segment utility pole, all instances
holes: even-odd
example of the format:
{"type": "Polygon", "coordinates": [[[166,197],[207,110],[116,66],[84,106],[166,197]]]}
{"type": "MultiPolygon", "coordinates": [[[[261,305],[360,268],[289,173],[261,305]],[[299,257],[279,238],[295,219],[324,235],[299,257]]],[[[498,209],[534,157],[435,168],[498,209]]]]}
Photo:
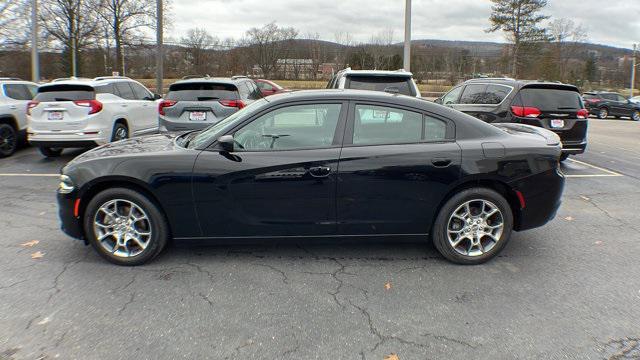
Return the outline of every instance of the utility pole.
{"type": "Polygon", "coordinates": [[[71,51],[72,59],[72,77],[77,77],[77,53],[76,55],[77,47],[76,36],[72,34],[71,43],[72,47],[71,51]]]}
{"type": "Polygon", "coordinates": [[[32,82],[39,82],[40,80],[39,62],[38,43],[38,35],[37,12],[37,0],[32,0],[31,17],[31,64],[32,82]]]}
{"type": "Polygon", "coordinates": [[[634,44],[633,47],[632,69],[631,73],[630,94],[630,98],[634,96],[635,81],[636,67],[636,58],[637,44],[634,44]]]}
{"type": "Polygon", "coordinates": [[[404,53],[403,66],[405,71],[410,71],[411,43],[411,0],[406,0],[405,9],[405,20],[404,53]]]}
{"type": "Polygon", "coordinates": [[[156,34],[156,42],[157,40],[156,49],[156,93],[163,95],[163,62],[164,58],[163,49],[163,0],[156,0],[156,25],[157,29],[156,34]]]}

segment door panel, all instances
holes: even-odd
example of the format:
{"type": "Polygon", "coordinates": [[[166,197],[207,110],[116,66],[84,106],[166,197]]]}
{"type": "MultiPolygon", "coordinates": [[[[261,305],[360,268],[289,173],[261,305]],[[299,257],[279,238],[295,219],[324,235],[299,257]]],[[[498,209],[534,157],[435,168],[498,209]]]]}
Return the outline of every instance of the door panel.
{"type": "Polygon", "coordinates": [[[461,150],[455,142],[438,143],[405,144],[356,147],[345,147],[341,153],[339,169],[337,199],[338,233],[347,235],[364,234],[424,234],[428,232],[437,207],[450,185],[460,178],[461,150]]]}
{"type": "Polygon", "coordinates": [[[195,163],[193,185],[196,208],[204,237],[269,236],[312,235],[330,235],[335,233],[335,197],[337,164],[340,148],[289,151],[242,152],[230,153],[203,151],[195,163]]]}

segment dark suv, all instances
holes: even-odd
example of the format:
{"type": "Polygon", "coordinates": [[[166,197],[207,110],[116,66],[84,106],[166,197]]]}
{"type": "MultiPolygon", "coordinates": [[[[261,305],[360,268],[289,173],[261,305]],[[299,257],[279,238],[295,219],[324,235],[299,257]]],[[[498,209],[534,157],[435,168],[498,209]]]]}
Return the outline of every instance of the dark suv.
{"type": "Polygon", "coordinates": [[[621,94],[610,92],[585,92],[583,96],[584,102],[586,107],[590,113],[595,115],[600,119],[605,119],[609,116],[620,117],[629,117],[636,121],[640,121],[640,104],[628,99],[621,94]]]}
{"type": "Polygon", "coordinates": [[[545,128],[558,134],[563,142],[562,161],[570,155],[583,153],[587,145],[588,112],[584,107],[578,88],[572,85],[552,82],[528,81],[505,78],[486,78],[469,80],[455,87],[442,97],[436,100],[436,102],[469,114],[489,123],[521,123],[545,128]]]}
{"type": "Polygon", "coordinates": [[[212,78],[208,77],[196,78],[190,78],[178,81],[170,85],[168,93],[158,107],[160,131],[176,131],[200,129],[216,123],[256,100],[263,97],[256,83],[245,76],[235,76],[230,78],[212,78]]]}

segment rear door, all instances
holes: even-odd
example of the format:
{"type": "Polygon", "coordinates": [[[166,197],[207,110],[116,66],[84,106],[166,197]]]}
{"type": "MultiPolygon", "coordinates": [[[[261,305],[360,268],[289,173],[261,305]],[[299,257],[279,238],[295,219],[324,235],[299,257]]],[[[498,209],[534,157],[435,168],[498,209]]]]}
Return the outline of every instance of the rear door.
{"type": "Polygon", "coordinates": [[[172,84],[166,96],[166,100],[176,101],[174,106],[164,108],[165,117],[171,121],[188,123],[193,122],[213,124],[218,122],[235,112],[244,105],[236,102],[240,100],[236,86],[231,84],[208,82],[187,82],[172,84]]]}
{"type": "Polygon", "coordinates": [[[152,133],[158,131],[157,104],[152,93],[142,85],[135,82],[129,82],[133,90],[142,115],[139,119],[136,119],[139,123],[141,127],[141,132],[148,133],[152,133]]]}
{"type": "Polygon", "coordinates": [[[632,114],[633,104],[632,104],[623,96],[619,94],[615,94],[616,104],[616,110],[615,115],[620,116],[631,116],[632,114]]]}
{"type": "Polygon", "coordinates": [[[41,86],[34,100],[38,102],[37,106],[31,109],[31,121],[30,125],[33,130],[40,131],[66,132],[85,128],[90,118],[99,114],[89,115],[90,108],[84,106],[78,105],[73,101],[88,100],[95,100],[95,94],[94,88],[88,85],[80,84],[55,84],[49,85],[41,86]]]}
{"type": "Polygon", "coordinates": [[[344,144],[340,157],[338,180],[337,201],[338,231],[343,235],[423,235],[427,233],[438,206],[448,187],[460,178],[461,151],[454,139],[454,125],[448,120],[413,109],[382,103],[354,102],[351,106],[344,144]]]}
{"type": "Polygon", "coordinates": [[[508,116],[508,110],[502,106],[503,101],[512,93],[513,87],[501,84],[479,83],[472,83],[466,85],[462,91],[459,100],[449,106],[453,108],[490,123],[504,121],[508,116]]]}
{"type": "Polygon", "coordinates": [[[127,119],[130,129],[131,135],[139,135],[144,133],[147,125],[144,118],[145,114],[142,101],[138,99],[130,82],[128,81],[118,81],[113,83],[122,101],[119,103],[114,105],[126,113],[127,119]]]}
{"type": "Polygon", "coordinates": [[[512,103],[512,112],[515,107],[533,108],[539,110],[539,116],[524,116],[516,118],[518,122],[530,125],[542,127],[548,129],[557,133],[563,142],[581,142],[586,141],[588,121],[584,115],[580,119],[577,113],[584,108],[579,92],[576,88],[568,86],[540,84],[523,87],[518,93],[512,103]]]}

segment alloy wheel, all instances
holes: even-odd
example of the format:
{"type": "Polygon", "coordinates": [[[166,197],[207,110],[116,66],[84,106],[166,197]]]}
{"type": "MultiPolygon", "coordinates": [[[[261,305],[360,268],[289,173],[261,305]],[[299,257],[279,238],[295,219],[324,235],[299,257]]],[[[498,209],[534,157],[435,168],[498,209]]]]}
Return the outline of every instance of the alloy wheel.
{"type": "Polygon", "coordinates": [[[598,116],[600,119],[604,119],[608,117],[608,110],[603,108],[604,109],[600,109],[599,112],[598,116]]]}
{"type": "Polygon", "coordinates": [[[640,111],[638,110],[636,110],[632,115],[632,119],[635,121],[640,121],[640,111]]]}
{"type": "Polygon", "coordinates": [[[16,144],[17,139],[15,133],[11,127],[7,126],[2,126],[0,129],[0,153],[7,155],[11,154],[15,150],[16,144]]]}
{"type": "Polygon", "coordinates": [[[123,140],[128,138],[128,136],[127,129],[123,127],[118,127],[114,135],[114,140],[117,141],[123,140]]]}
{"type": "Polygon", "coordinates": [[[150,219],[142,208],[138,205],[131,201],[122,199],[115,199],[107,202],[100,206],[96,212],[93,223],[94,234],[99,244],[108,252],[118,257],[126,258],[135,256],[143,252],[149,244],[152,235],[150,219]]]}
{"type": "Polygon", "coordinates": [[[502,213],[496,205],[489,201],[481,199],[475,199],[466,202],[458,207],[450,216],[447,225],[447,235],[449,243],[454,250],[460,254],[471,257],[475,257],[480,256],[491,250],[499,241],[504,230],[504,221],[502,213]]]}

